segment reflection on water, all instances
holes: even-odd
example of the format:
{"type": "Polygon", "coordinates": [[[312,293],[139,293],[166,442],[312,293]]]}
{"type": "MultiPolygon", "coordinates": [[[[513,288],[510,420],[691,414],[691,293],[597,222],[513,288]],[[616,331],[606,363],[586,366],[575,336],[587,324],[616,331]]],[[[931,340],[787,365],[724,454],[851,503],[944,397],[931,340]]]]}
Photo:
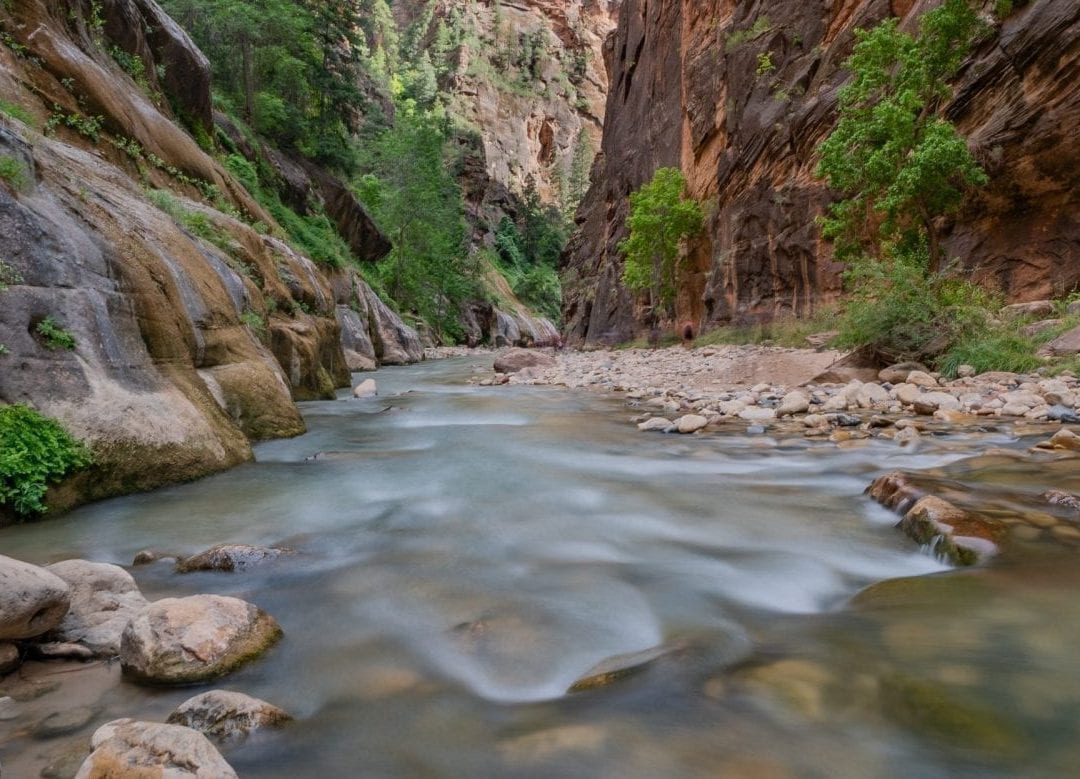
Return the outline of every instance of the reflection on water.
{"type": "MultiPolygon", "coordinates": [[[[380,398],[306,404],[307,436],[260,445],[257,462],[199,483],[98,504],[56,520],[0,532],[2,553],[37,562],[76,557],[124,563],[143,547],[187,553],[224,541],[290,545],[302,554],[246,573],[175,575],[166,562],[132,571],[149,597],[210,591],[245,597],[271,612],[285,628],[286,638],[269,656],[228,678],[223,685],[284,705],[299,721],[284,731],[224,751],[243,777],[390,776],[848,776],[1067,775],[1080,758],[1080,675],[1073,649],[1079,642],[1077,568],[1052,556],[985,572],[926,576],[869,592],[849,609],[850,596],[874,581],[940,572],[942,567],[891,528],[895,518],[868,503],[860,494],[873,476],[888,469],[940,466],[961,454],[931,447],[912,455],[887,442],[847,449],[760,437],[643,435],[626,423],[629,412],[618,399],[542,388],[465,386],[469,359],[380,372],[380,398]],[[663,645],[676,646],[638,674],[601,690],[567,696],[566,688],[604,658],[663,645]]],[[[114,680],[92,694],[102,708],[95,723],[117,716],[162,718],[192,690],[146,692],[114,680]]],[[[32,741],[13,723],[0,723],[4,765],[31,765],[62,745],[32,741]]]]}

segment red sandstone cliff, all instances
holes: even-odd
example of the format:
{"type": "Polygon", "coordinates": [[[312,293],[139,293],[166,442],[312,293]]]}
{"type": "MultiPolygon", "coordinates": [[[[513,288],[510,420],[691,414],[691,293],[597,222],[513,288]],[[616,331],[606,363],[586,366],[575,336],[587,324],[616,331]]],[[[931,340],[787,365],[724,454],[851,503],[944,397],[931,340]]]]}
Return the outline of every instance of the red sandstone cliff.
{"type": "MultiPolygon", "coordinates": [[[[606,51],[610,85],[602,150],[593,171],[593,185],[578,215],[579,229],[565,255],[566,329],[570,342],[615,342],[637,332],[640,312],[619,282],[622,262],[615,248],[624,235],[628,195],[662,166],[681,166],[693,194],[707,203],[707,230],[691,245],[680,286],[680,317],[705,324],[766,319],[788,312],[802,314],[840,293],[839,271],[813,223],[830,196],[814,175],[817,145],[829,134],[836,117],[836,94],[846,77],[840,66],[852,48],[854,28],[871,26],[894,13],[910,27],[933,0],[626,0],[606,51]],[[758,74],[758,56],[768,52],[776,70],[758,74]]],[[[966,136],[993,180],[945,227],[948,250],[1015,299],[1065,293],[1080,284],[1080,188],[1080,148],[1075,131],[1080,121],[1080,4],[1056,0],[1022,2],[973,55],[960,74],[947,114],[966,136]]]]}

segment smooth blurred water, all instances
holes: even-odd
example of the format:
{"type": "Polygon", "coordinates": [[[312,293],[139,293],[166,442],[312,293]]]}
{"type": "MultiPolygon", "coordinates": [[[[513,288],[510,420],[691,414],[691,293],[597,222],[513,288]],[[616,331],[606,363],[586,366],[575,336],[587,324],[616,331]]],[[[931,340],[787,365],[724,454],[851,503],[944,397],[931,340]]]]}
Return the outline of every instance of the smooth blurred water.
{"type": "MultiPolygon", "coordinates": [[[[257,462],[194,484],[103,502],[58,519],[0,531],[2,553],[39,563],[74,557],[125,564],[144,547],[188,554],[221,542],[288,545],[298,556],[243,573],[175,575],[167,562],[131,569],[149,598],[210,591],[247,598],[277,617],[287,636],[269,655],[218,684],[276,702],[298,718],[290,728],[223,751],[243,777],[446,776],[848,776],[1067,775],[1074,758],[1080,700],[1076,660],[1078,568],[1053,559],[1032,564],[1047,575],[936,576],[932,601],[848,609],[850,596],[874,581],[939,572],[943,567],[892,528],[896,519],[861,496],[872,477],[887,469],[940,465],[962,452],[932,447],[920,456],[883,441],[860,447],[726,435],[683,437],[638,433],[620,398],[548,388],[469,386],[472,358],[379,371],[379,398],[305,404],[306,436],[258,446],[257,462]],[[567,687],[602,659],[664,644],[679,647],[645,672],[603,690],[567,695],[567,687]],[[979,581],[976,597],[955,582],[979,581]],[[1053,699],[1045,706],[1022,702],[1031,696],[1053,699]]],[[[97,723],[119,715],[161,719],[193,690],[149,691],[115,680],[100,697],[97,723]]],[[[13,723],[0,723],[0,755],[30,765],[55,746],[30,740],[13,723]]]]}

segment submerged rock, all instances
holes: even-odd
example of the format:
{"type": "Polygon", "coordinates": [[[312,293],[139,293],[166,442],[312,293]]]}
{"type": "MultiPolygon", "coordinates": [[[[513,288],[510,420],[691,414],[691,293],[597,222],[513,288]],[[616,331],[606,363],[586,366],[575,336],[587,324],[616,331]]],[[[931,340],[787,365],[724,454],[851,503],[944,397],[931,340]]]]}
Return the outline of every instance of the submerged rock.
{"type": "Polygon", "coordinates": [[[934,496],[925,496],[916,503],[900,522],[899,527],[910,537],[920,543],[931,545],[937,555],[956,565],[971,565],[997,553],[999,544],[1006,534],[1005,526],[990,518],[961,509],[946,501],[934,496]]]}
{"type": "Polygon", "coordinates": [[[70,605],[71,597],[68,585],[65,581],[46,569],[0,555],[0,639],[27,639],[42,635],[60,624],[70,605]]]}
{"type": "Polygon", "coordinates": [[[118,566],[81,560],[69,560],[51,565],[46,569],[69,584],[71,595],[71,606],[61,623],[50,635],[58,642],[80,644],[97,656],[113,656],[119,653],[122,633],[130,620],[145,608],[147,603],[131,575],[118,566]]]}
{"type": "Polygon", "coordinates": [[[99,709],[83,706],[52,713],[39,722],[33,729],[32,734],[37,739],[49,739],[71,734],[79,731],[88,726],[99,713],[99,709]]]}
{"type": "Polygon", "coordinates": [[[281,556],[293,554],[292,550],[272,547],[264,547],[240,544],[223,544],[211,548],[196,555],[178,560],[176,567],[177,573],[188,573],[198,571],[237,571],[275,560],[281,556]]]}
{"type": "Polygon", "coordinates": [[[684,648],[681,644],[659,646],[639,652],[613,656],[596,665],[570,686],[567,692],[576,693],[601,688],[642,672],[658,660],[684,648]]]}
{"type": "Polygon", "coordinates": [[[123,777],[153,777],[160,779],[236,779],[237,775],[205,735],[183,726],[121,719],[107,723],[97,730],[92,737],[92,752],[82,765],[75,779],[119,779],[123,777]]]}
{"type": "Polygon", "coordinates": [[[168,723],[192,728],[219,741],[241,739],[264,727],[280,727],[292,719],[284,710],[262,700],[240,693],[221,690],[213,690],[194,697],[181,704],[167,719],[168,723]]]}
{"type": "Polygon", "coordinates": [[[282,636],[281,628],[274,619],[254,605],[235,598],[212,595],[197,595],[184,598],[168,598],[151,604],[127,626],[123,634],[120,655],[123,671],[138,682],[163,685],[180,685],[207,681],[223,675],[260,656],[282,636]]]}

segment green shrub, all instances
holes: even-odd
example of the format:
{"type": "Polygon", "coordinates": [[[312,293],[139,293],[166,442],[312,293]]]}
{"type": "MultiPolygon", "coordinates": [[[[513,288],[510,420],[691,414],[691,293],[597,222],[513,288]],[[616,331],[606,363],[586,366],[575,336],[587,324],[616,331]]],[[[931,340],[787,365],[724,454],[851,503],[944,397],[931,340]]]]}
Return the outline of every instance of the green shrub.
{"type": "Polygon", "coordinates": [[[72,333],[57,323],[50,315],[36,324],[35,330],[45,341],[47,347],[52,350],[60,349],[73,350],[76,346],[76,341],[72,333]]]}
{"type": "Polygon", "coordinates": [[[29,126],[35,126],[36,122],[34,116],[22,106],[12,103],[0,99],[0,112],[29,126]]]}
{"type": "Polygon", "coordinates": [[[19,515],[43,514],[46,510],[43,500],[48,486],[73,471],[92,464],[92,456],[85,446],[72,437],[61,424],[40,414],[29,407],[22,404],[0,407],[0,505],[10,506],[19,515]]]}
{"type": "Polygon", "coordinates": [[[266,323],[264,318],[257,312],[251,309],[245,309],[240,316],[241,322],[260,337],[264,335],[266,331],[266,323]]]}
{"type": "Polygon", "coordinates": [[[7,183],[11,188],[17,191],[20,190],[28,184],[29,180],[25,169],[20,161],[14,157],[6,155],[0,155],[0,179],[7,183]]]}

